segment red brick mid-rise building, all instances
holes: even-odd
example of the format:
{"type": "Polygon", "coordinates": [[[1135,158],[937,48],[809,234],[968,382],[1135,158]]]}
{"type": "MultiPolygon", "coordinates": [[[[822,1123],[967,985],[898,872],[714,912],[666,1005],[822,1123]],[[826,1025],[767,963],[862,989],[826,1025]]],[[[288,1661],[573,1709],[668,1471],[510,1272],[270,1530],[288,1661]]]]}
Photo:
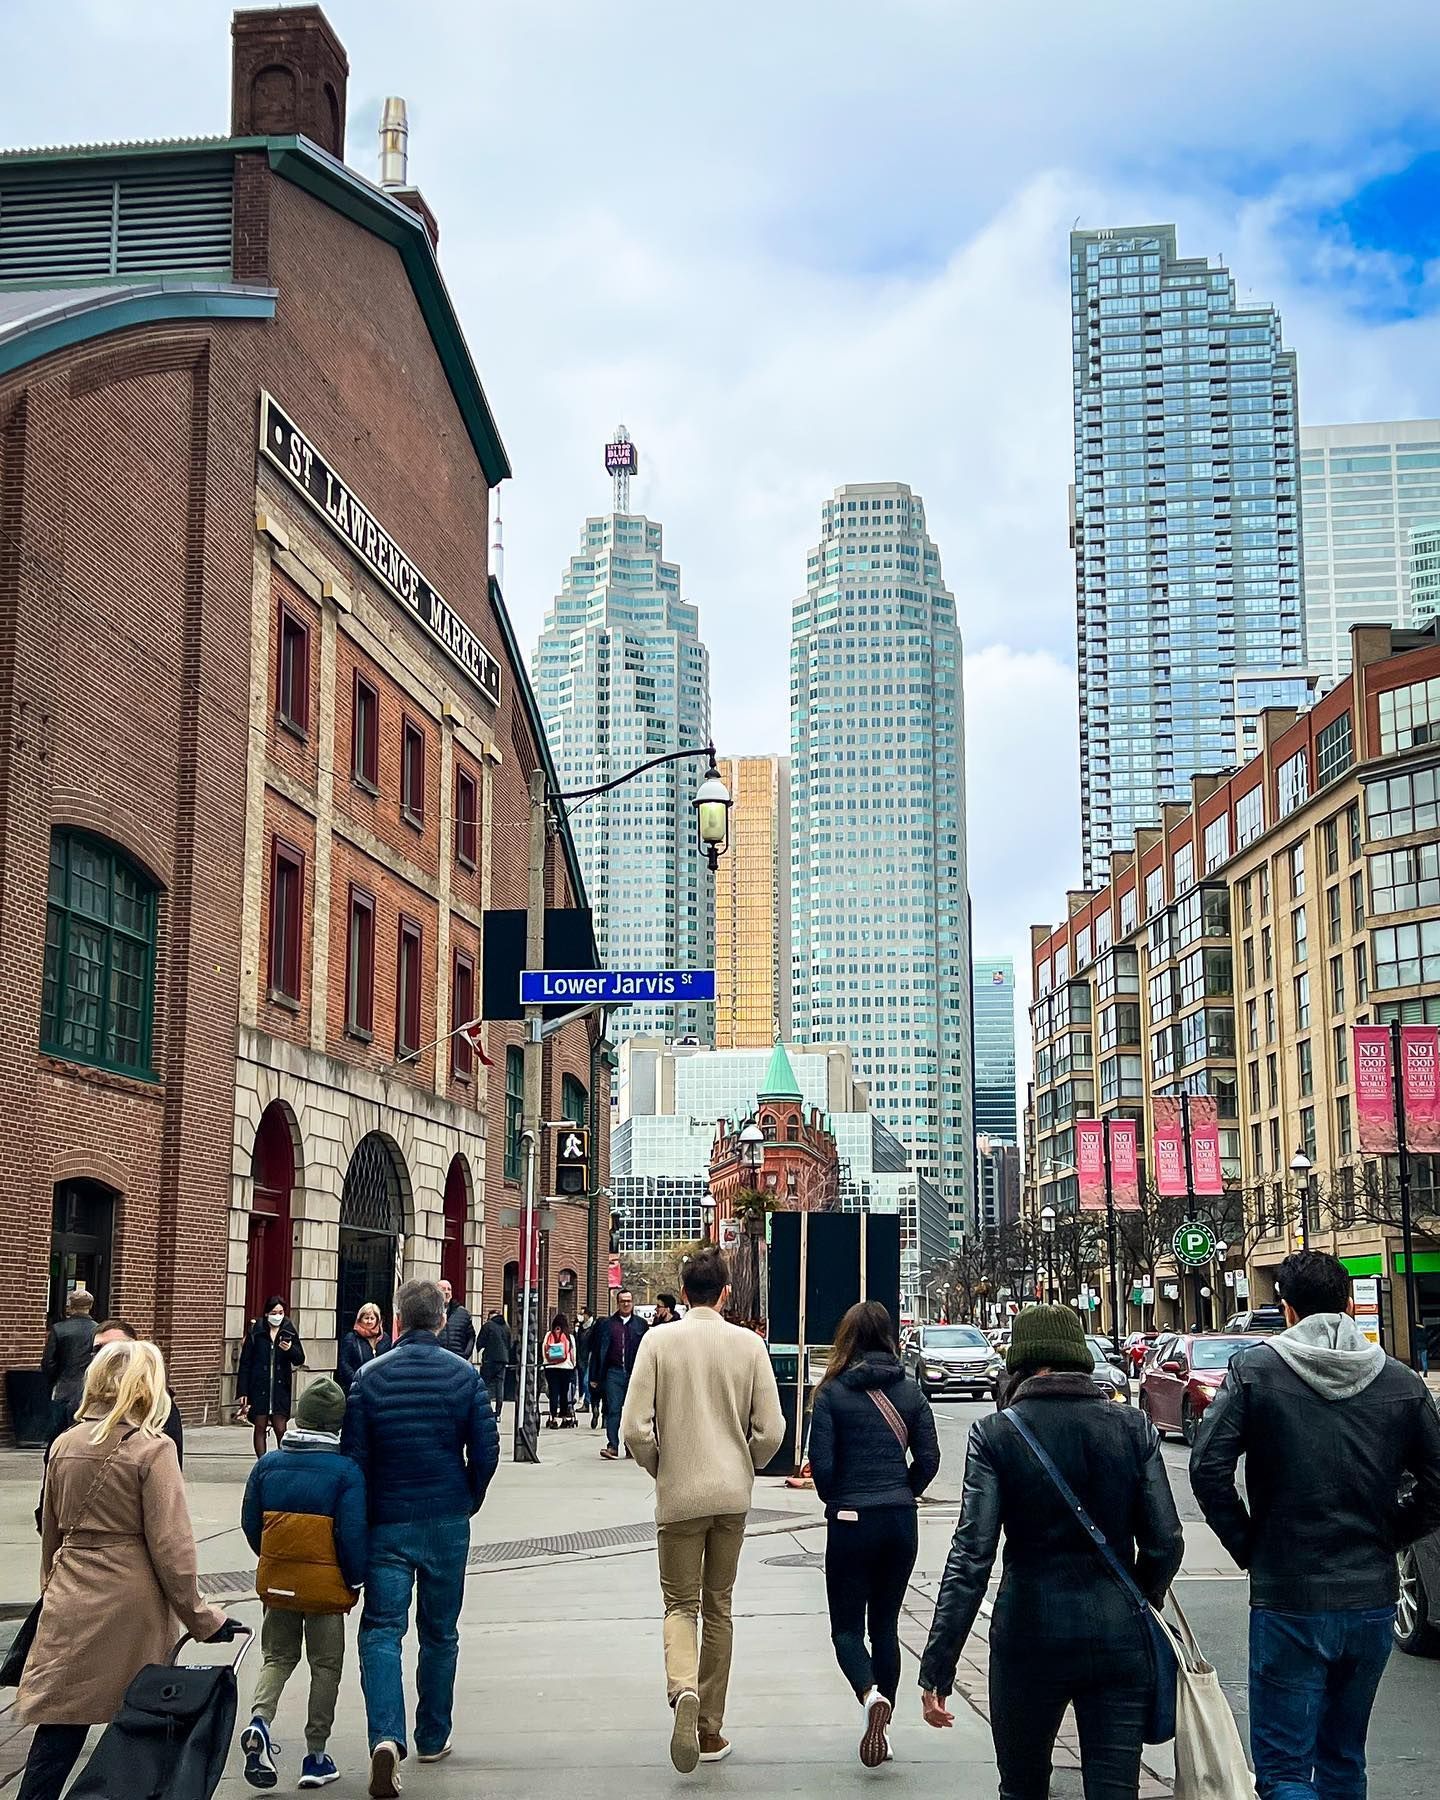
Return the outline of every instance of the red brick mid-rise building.
{"type": "MultiPolygon", "coordinates": [[[[519,1193],[519,1024],[486,1027],[487,1065],[453,1028],[480,1012],[487,912],[525,906],[529,774],[549,752],[487,552],[490,491],[510,468],[436,260],[434,218],[414,190],[386,191],[344,166],[346,55],[317,7],[236,14],[232,135],[200,142],[91,147],[0,155],[0,961],[8,1004],[0,1049],[0,1102],[12,1124],[0,1153],[5,1290],[0,1302],[0,1352],[8,1369],[36,1365],[46,1323],[77,1280],[162,1340],[186,1401],[219,1399],[245,1323],[271,1290],[286,1293],[316,1369],[332,1364],[336,1338],[364,1297],[387,1304],[397,1275],[445,1272],[476,1313],[509,1297],[516,1238],[500,1221],[519,1193]]],[[[609,1112],[597,1024],[571,1024],[546,1043],[545,1117],[588,1117],[599,1139],[609,1112]]],[[[548,1256],[547,1304],[592,1294],[602,1221],[581,1207],[560,1209],[548,1256]]],[[[583,885],[567,835],[552,835],[546,892],[553,907],[584,908],[583,885]]]]}

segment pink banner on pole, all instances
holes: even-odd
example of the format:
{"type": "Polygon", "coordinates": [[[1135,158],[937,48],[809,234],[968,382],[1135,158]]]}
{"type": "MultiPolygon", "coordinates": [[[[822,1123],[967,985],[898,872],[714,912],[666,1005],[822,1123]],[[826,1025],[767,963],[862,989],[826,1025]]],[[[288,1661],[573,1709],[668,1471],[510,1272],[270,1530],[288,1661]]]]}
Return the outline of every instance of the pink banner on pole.
{"type": "Polygon", "coordinates": [[[1152,1169],[1157,1193],[1163,1196],[1185,1196],[1187,1190],[1181,1107],[1177,1096],[1157,1096],[1153,1101],[1152,1169]]]}
{"type": "Polygon", "coordinates": [[[1196,1123],[1192,1116],[1190,1135],[1191,1154],[1192,1190],[1196,1195],[1212,1196],[1223,1192],[1218,1123],[1203,1121],[1196,1123]]]}
{"type": "Polygon", "coordinates": [[[1364,1152],[1393,1154],[1397,1148],[1392,1059],[1391,1033],[1388,1026],[1357,1026],[1353,1028],[1355,1110],[1359,1148],[1364,1152]]]}
{"type": "Polygon", "coordinates": [[[1138,1157],[1138,1135],[1136,1122],[1128,1120],[1114,1120],[1109,1123],[1111,1170],[1113,1203],[1117,1210],[1139,1210],[1140,1204],[1138,1157]]]}
{"type": "Polygon", "coordinates": [[[1432,1153],[1440,1149],[1440,1027],[1433,1025],[1402,1026],[1400,1034],[1400,1058],[1407,1144],[1412,1152],[1432,1153]]]}
{"type": "Polygon", "coordinates": [[[1079,1120],[1076,1124],[1076,1146],[1077,1174],[1080,1210],[1104,1210],[1106,1205],[1102,1134],[1103,1127],[1098,1120],[1079,1120]]]}

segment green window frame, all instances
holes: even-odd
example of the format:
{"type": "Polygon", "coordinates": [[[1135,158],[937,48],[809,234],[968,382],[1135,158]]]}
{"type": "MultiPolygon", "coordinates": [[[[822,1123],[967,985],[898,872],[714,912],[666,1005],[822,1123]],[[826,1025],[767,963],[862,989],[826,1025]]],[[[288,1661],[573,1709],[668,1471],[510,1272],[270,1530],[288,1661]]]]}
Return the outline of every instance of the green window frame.
{"type": "Polygon", "coordinates": [[[522,1048],[507,1047],[505,1065],[505,1137],[503,1175],[505,1179],[518,1181],[521,1177],[522,1157],[522,1127],[524,1103],[524,1061],[522,1048]]]}
{"type": "Polygon", "coordinates": [[[52,833],[42,995],[41,1049],[50,1054],[151,1080],[156,949],[157,891],[150,879],[117,847],[81,832],[52,833]]]}

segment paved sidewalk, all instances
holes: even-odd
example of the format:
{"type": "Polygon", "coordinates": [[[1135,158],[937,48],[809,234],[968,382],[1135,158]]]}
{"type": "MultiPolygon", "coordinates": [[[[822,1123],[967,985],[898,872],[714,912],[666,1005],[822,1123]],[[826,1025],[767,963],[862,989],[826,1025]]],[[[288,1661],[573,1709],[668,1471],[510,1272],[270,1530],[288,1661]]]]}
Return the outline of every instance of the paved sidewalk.
{"type": "MultiPolygon", "coordinates": [[[[751,1793],[834,1797],[880,1784],[896,1800],[920,1800],[941,1789],[960,1800],[978,1800],[997,1791],[988,1729],[983,1718],[985,1649],[978,1636],[962,1669],[956,1729],[938,1734],[920,1724],[913,1656],[906,1656],[893,1765],[876,1772],[861,1768],[856,1754],[862,1717],[835,1668],[825,1614],[822,1516],[814,1494],[760,1480],[735,1600],[735,1659],[726,1729],[736,1748],[728,1762],[681,1779],[669,1765],[650,1481],[632,1464],[599,1461],[600,1436],[583,1425],[575,1433],[542,1433],[540,1466],[503,1464],[472,1530],[471,1571],[462,1619],[454,1756],[444,1764],[404,1769],[405,1795],[450,1800],[494,1791],[514,1800],[551,1800],[559,1792],[594,1800],[634,1800],[637,1788],[744,1788],[751,1793]]],[[[251,1558],[234,1523],[249,1457],[247,1437],[226,1427],[194,1432],[186,1468],[206,1584],[237,1617],[258,1622],[251,1558]]],[[[17,1607],[36,1592],[36,1543],[31,1515],[38,1458],[0,1455],[0,1600],[17,1607]]],[[[922,1515],[921,1551],[902,1633],[907,1649],[918,1654],[955,1523],[961,1470],[948,1469],[922,1515]]],[[[346,1776],[328,1791],[340,1797],[365,1794],[364,1723],[354,1648],[355,1614],[333,1750],[346,1776]]],[[[275,1732],[284,1747],[280,1793],[292,1789],[303,1750],[303,1668],[288,1689],[275,1732]]],[[[0,1717],[0,1780],[23,1759],[25,1734],[0,1717]]],[[[1081,1794],[1072,1756],[1060,1756],[1053,1791],[1056,1800],[1081,1794]]],[[[219,1793],[230,1800],[247,1793],[237,1751],[219,1793]]],[[[258,1649],[241,1672],[242,1717],[258,1669],[258,1649]]]]}

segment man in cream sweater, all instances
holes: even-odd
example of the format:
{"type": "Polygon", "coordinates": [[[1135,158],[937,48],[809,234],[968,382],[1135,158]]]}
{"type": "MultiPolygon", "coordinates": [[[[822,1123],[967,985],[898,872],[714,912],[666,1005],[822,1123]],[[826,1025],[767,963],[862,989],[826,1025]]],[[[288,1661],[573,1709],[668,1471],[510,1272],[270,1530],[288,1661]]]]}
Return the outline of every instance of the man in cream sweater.
{"type": "Polygon", "coordinates": [[[676,1770],[689,1774],[701,1760],[716,1762],[731,1749],[721,1734],[732,1649],[731,1600],[756,1471],[771,1459],[783,1440],[784,1420],[766,1346],[756,1334],[726,1322],[721,1312],[729,1284],[728,1264],[718,1249],[705,1245],[686,1265],[683,1282],[688,1311],[672,1330],[647,1332],[637,1353],[620,1427],[630,1455],[656,1480],[656,1515],[660,1581],[665,1608],[664,1643],[668,1698],[674,1713],[670,1754],[676,1770]],[[703,1614],[703,1645],[697,1624],[703,1614]]]}

